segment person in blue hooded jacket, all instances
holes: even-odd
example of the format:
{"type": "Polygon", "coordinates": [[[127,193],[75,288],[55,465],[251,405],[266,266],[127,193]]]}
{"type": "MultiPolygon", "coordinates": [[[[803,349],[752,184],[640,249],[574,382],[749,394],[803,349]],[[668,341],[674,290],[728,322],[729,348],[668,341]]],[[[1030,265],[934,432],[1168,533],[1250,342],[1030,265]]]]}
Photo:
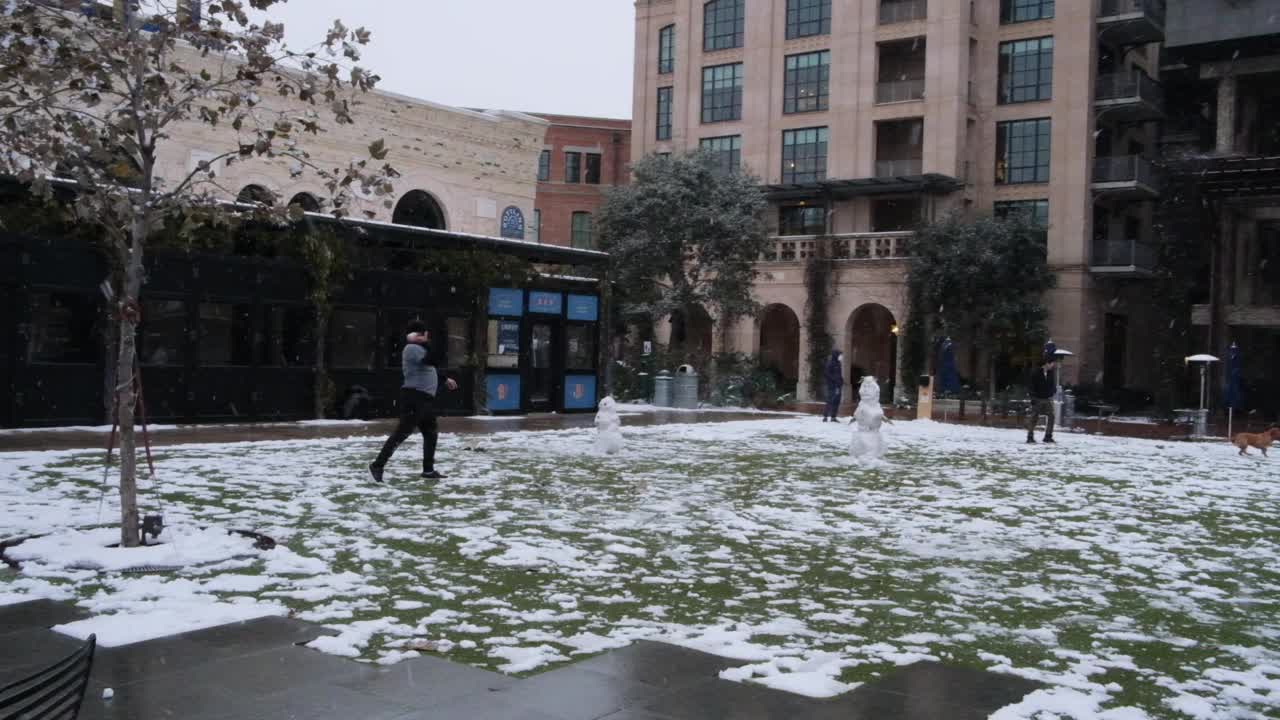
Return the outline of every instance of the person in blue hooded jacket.
{"type": "Polygon", "coordinates": [[[843,379],[843,355],[837,350],[832,350],[831,355],[825,367],[825,376],[827,387],[827,401],[823,417],[823,422],[832,421],[837,421],[838,410],[842,401],[843,379]]]}

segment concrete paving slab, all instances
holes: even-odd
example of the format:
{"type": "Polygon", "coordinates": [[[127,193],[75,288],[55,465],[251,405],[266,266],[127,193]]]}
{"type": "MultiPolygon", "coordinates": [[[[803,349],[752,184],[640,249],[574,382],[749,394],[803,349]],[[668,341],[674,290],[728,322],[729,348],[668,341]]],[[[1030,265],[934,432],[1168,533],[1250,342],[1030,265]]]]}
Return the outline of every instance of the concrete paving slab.
{"type": "MultiPolygon", "coordinates": [[[[819,701],[757,685],[715,679],[705,681],[673,692],[654,701],[632,709],[646,711],[677,720],[793,720],[842,717],[833,714],[819,701]]],[[[890,715],[876,720],[894,720],[890,715]]]]}
{"type": "Polygon", "coordinates": [[[867,702],[860,696],[875,693],[876,708],[897,709],[896,717],[911,718],[953,718],[957,720],[985,718],[999,708],[1018,702],[1027,694],[1046,686],[1017,676],[988,672],[983,670],[954,666],[931,661],[922,661],[899,669],[878,680],[862,685],[843,701],[849,703],[867,702]]]}
{"type": "Polygon", "coordinates": [[[571,666],[537,675],[522,681],[495,695],[501,700],[516,706],[529,708],[568,720],[592,720],[618,711],[652,702],[669,692],[663,688],[571,666]]]}
{"type": "Polygon", "coordinates": [[[45,628],[86,618],[90,614],[70,603],[45,600],[36,600],[28,602],[0,606],[0,633],[37,628],[45,628]]]}
{"type": "Polygon", "coordinates": [[[323,684],[300,689],[292,688],[277,694],[259,699],[247,710],[239,710],[218,718],[220,720],[299,720],[336,719],[340,718],[352,720],[399,720],[412,711],[412,707],[378,698],[339,686],[323,684]]]}
{"type": "Polygon", "coordinates": [[[145,642],[110,648],[98,648],[94,660],[91,678],[108,686],[119,688],[147,681],[168,682],[167,677],[189,672],[246,650],[220,652],[206,646],[178,637],[168,637],[145,642]]]}
{"type": "Polygon", "coordinates": [[[716,678],[723,670],[743,664],[742,662],[665,643],[640,640],[623,648],[613,650],[574,664],[575,668],[593,671],[626,680],[664,688],[677,688],[716,678]]]}
{"type": "Polygon", "coordinates": [[[426,656],[406,660],[391,666],[368,666],[370,671],[358,677],[338,681],[337,685],[389,701],[401,703],[417,708],[444,704],[470,696],[486,696],[516,684],[518,679],[439,658],[426,656]]]}
{"type": "Polygon", "coordinates": [[[257,650],[306,644],[321,636],[336,635],[336,632],[318,625],[284,617],[265,617],[252,620],[222,625],[176,636],[210,648],[243,650],[247,645],[257,650]]]}
{"type": "Polygon", "coordinates": [[[0,634],[0,687],[29,676],[61,660],[79,649],[83,643],[70,637],[62,636],[42,628],[37,627],[0,634]]]}

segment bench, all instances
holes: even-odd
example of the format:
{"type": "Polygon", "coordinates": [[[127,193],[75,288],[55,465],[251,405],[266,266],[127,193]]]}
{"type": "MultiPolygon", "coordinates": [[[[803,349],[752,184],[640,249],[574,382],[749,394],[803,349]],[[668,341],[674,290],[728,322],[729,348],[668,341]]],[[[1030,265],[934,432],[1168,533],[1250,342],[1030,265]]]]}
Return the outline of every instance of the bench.
{"type": "Polygon", "coordinates": [[[96,643],[96,635],[90,635],[85,644],[65,658],[30,676],[0,688],[0,720],[73,720],[77,717],[89,680],[96,643]]]}

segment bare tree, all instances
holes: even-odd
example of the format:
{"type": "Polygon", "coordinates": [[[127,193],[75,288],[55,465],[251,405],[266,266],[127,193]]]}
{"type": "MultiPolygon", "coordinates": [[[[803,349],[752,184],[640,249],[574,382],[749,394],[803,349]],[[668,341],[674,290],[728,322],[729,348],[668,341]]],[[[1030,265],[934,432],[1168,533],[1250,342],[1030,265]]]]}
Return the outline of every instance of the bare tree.
{"type": "MultiPolygon", "coordinates": [[[[370,145],[368,158],[324,166],[304,148],[307,136],[319,135],[326,123],[351,124],[354,97],[371,89],[379,78],[356,65],[370,33],[336,22],[318,45],[296,52],[285,44],[283,25],[262,18],[279,0],[116,0],[113,7],[83,0],[0,0],[0,171],[28,183],[35,193],[49,197],[56,182],[73,185],[76,222],[97,227],[112,263],[113,309],[120,325],[114,376],[120,431],[121,544],[129,548],[139,543],[136,485],[135,402],[136,332],[147,242],[164,226],[200,212],[216,211],[233,196],[217,184],[217,170],[233,163],[266,162],[287,164],[292,175],[315,173],[329,190],[329,209],[340,218],[373,201],[388,205],[395,171],[381,162],[387,154],[381,140],[370,145]],[[214,154],[189,167],[175,158],[173,135],[182,128],[204,127],[203,135],[219,138],[214,154]]],[[[301,216],[301,208],[259,206],[253,212],[282,221],[301,216]]]]}

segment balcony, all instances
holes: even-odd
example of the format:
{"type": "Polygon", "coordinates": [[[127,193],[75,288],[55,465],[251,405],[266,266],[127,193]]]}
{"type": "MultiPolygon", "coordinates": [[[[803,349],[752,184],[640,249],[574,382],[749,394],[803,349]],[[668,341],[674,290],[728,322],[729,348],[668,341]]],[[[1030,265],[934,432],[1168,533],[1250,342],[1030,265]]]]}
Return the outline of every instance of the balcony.
{"type": "Polygon", "coordinates": [[[1164,97],[1163,88],[1142,71],[1135,70],[1125,73],[1114,73],[1101,75],[1096,78],[1096,96],[1095,105],[1100,115],[1105,115],[1108,120],[1124,122],[1139,122],[1159,119],[1163,117],[1164,97]]]}
{"type": "Polygon", "coordinates": [[[826,236],[776,236],[771,239],[771,246],[760,258],[761,262],[781,263],[800,262],[817,256],[821,242],[829,244],[829,258],[838,261],[895,260],[910,257],[910,242],[913,232],[879,232],[875,233],[857,233],[826,236]]]}
{"type": "Polygon", "coordinates": [[[927,19],[927,0],[881,0],[879,8],[879,25],[887,25],[927,19]]]}
{"type": "Polygon", "coordinates": [[[876,90],[876,104],[885,104],[920,100],[924,98],[924,92],[925,82],[923,78],[878,82],[876,90]]]}
{"type": "Polygon", "coordinates": [[[1101,39],[1115,46],[1144,44],[1164,41],[1165,11],[1165,0],[1101,0],[1097,20],[1101,39]]]}
{"type": "Polygon", "coordinates": [[[1114,197],[1128,197],[1136,199],[1159,197],[1159,183],[1155,170],[1150,162],[1141,156],[1129,155],[1130,156],[1100,157],[1095,159],[1092,187],[1095,192],[1103,192],[1114,197]]]}
{"type": "Polygon", "coordinates": [[[1152,246],[1133,239],[1098,237],[1093,240],[1090,264],[1090,271],[1095,274],[1113,277],[1148,277],[1152,275],[1155,264],[1155,252],[1152,246]]]}
{"type": "Polygon", "coordinates": [[[875,164],[875,177],[880,178],[918,176],[922,174],[922,158],[909,158],[903,159],[877,160],[875,164]]]}

